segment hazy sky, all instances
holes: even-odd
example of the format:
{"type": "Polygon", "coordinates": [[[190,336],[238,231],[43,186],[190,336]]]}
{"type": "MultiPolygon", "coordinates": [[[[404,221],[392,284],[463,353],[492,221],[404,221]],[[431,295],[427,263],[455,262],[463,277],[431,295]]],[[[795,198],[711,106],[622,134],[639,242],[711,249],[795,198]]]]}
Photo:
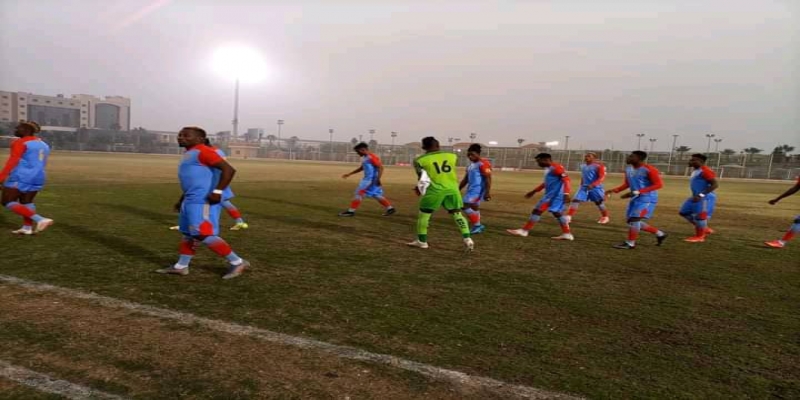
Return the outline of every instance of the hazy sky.
{"type": "Polygon", "coordinates": [[[132,125],[169,131],[193,123],[214,132],[231,129],[233,83],[212,73],[211,56],[217,47],[232,43],[251,45],[264,55],[270,70],[267,80],[242,86],[240,128],[261,127],[274,134],[276,119],[284,119],[283,136],[328,139],[328,128],[336,129],[336,139],[345,140],[376,128],[378,141],[389,142],[389,131],[399,131],[398,143],[418,140],[423,134],[468,139],[469,132],[477,132],[479,141],[497,140],[511,146],[520,137],[529,142],[570,139],[570,148],[634,148],[638,132],[657,139],[656,149],[667,150],[673,133],[681,134],[680,143],[704,150],[709,131],[724,139],[720,147],[739,149],[751,145],[767,149],[784,142],[800,147],[800,8],[797,0],[617,1],[384,1],[279,1],[151,0],[129,1],[87,0],[0,0],[0,89],[48,94],[122,95],[132,98],[132,125]]]}

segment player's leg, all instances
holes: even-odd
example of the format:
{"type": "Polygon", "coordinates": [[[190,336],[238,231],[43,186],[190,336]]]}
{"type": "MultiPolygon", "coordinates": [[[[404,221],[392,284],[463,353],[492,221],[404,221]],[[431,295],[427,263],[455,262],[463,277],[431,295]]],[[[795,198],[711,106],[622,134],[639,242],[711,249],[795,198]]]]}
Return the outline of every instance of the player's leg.
{"type": "Polygon", "coordinates": [[[705,199],[706,203],[706,208],[707,216],[706,220],[707,226],[704,233],[707,235],[715,233],[714,231],[710,226],[710,221],[715,211],[716,207],[717,197],[716,193],[712,193],[708,194],[705,199]]]}
{"type": "Polygon", "coordinates": [[[390,201],[384,196],[384,192],[382,186],[372,186],[366,191],[365,196],[374,198],[384,209],[383,216],[388,216],[393,215],[396,211],[390,201]]]}
{"type": "Polygon", "coordinates": [[[22,217],[24,221],[29,220],[35,223],[35,232],[43,231],[53,224],[53,220],[42,216],[36,213],[35,206],[29,207],[24,204],[32,204],[33,200],[36,196],[40,187],[29,187],[34,190],[26,190],[18,188],[11,188],[6,186],[3,191],[2,200],[2,205],[12,212],[22,217]]]}
{"type": "Polygon", "coordinates": [[[610,217],[609,212],[605,203],[605,193],[603,189],[599,188],[593,188],[589,195],[589,200],[595,204],[599,211],[601,216],[597,223],[602,224],[606,224],[610,222],[610,217]]]}
{"type": "Polygon", "coordinates": [[[367,193],[367,190],[370,184],[370,181],[362,181],[357,188],[352,199],[348,209],[345,211],[339,213],[338,216],[343,217],[350,217],[355,216],[355,213],[360,206],[363,200],[367,193]]]}
{"type": "Polygon", "coordinates": [[[443,206],[452,216],[462,236],[466,251],[472,251],[474,248],[474,242],[471,238],[469,223],[462,213],[462,209],[464,206],[460,192],[454,191],[446,195],[443,201],[443,206]]]}
{"type": "Polygon", "coordinates": [[[572,218],[577,212],[580,204],[588,200],[588,188],[581,187],[576,193],[569,206],[566,217],[570,223],[572,218]]]}
{"type": "Polygon", "coordinates": [[[661,246],[667,237],[666,233],[655,227],[650,225],[646,221],[652,219],[656,206],[656,202],[647,202],[645,207],[641,214],[642,221],[641,222],[641,230],[655,235],[657,240],[657,246],[661,246]]]}
{"type": "Polygon", "coordinates": [[[643,212],[647,213],[645,209],[646,204],[635,198],[630,200],[627,206],[626,214],[628,227],[628,233],[627,240],[619,244],[613,246],[614,248],[621,249],[634,249],[636,245],[642,226],[642,218],[643,212]]]}
{"type": "Polygon", "coordinates": [[[470,233],[473,234],[479,234],[485,231],[485,226],[483,226],[481,222],[480,203],[484,193],[468,191],[465,195],[462,200],[464,204],[463,211],[469,221],[473,227],[470,233]]]}
{"type": "Polygon", "coordinates": [[[541,220],[541,216],[543,212],[551,208],[549,199],[543,198],[536,204],[532,210],[527,222],[526,222],[522,228],[518,229],[507,229],[506,231],[510,234],[524,237],[528,236],[530,230],[532,230],[537,223],[541,220]]]}
{"type": "Polygon", "coordinates": [[[428,242],[428,229],[432,213],[442,205],[443,197],[437,193],[430,191],[420,197],[418,218],[416,225],[417,239],[406,244],[409,246],[427,249],[429,247],[428,242]]]}
{"type": "Polygon", "coordinates": [[[768,242],[765,243],[767,246],[775,248],[781,248],[783,247],[796,236],[800,234],[800,215],[797,215],[792,225],[788,231],[784,235],[781,239],[768,242]]]}
{"type": "Polygon", "coordinates": [[[574,240],[574,236],[572,235],[570,225],[570,221],[568,217],[561,212],[551,210],[551,212],[558,222],[562,230],[562,234],[558,236],[552,237],[552,239],[557,240],[566,240],[570,241],[574,240]]]}
{"type": "Polygon", "coordinates": [[[681,210],[681,215],[688,214],[695,228],[695,235],[691,237],[684,239],[687,242],[697,243],[705,241],[707,226],[707,213],[706,208],[707,204],[704,198],[696,202],[691,199],[689,199],[684,205],[681,210]]]}
{"type": "Polygon", "coordinates": [[[235,220],[235,225],[229,229],[231,230],[240,230],[249,228],[249,225],[245,221],[241,213],[237,207],[229,200],[223,200],[221,204],[229,216],[235,220]]]}

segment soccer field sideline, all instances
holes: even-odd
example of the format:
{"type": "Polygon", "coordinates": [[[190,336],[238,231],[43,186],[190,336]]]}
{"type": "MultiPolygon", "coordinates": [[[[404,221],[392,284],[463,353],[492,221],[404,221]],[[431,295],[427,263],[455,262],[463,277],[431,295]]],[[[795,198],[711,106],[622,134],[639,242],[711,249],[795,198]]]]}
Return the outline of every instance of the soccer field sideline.
{"type": "MultiPolygon", "coordinates": [[[[317,340],[285,334],[255,327],[201,317],[188,313],[155,307],[96,294],[23,279],[7,275],[0,274],[0,283],[18,286],[40,292],[47,292],[66,297],[92,301],[104,307],[121,309],[177,322],[181,324],[202,326],[222,333],[254,337],[268,342],[321,351],[333,354],[341,358],[385,365],[415,373],[456,386],[472,389],[487,390],[503,396],[528,399],[552,399],[575,400],[584,398],[564,393],[554,392],[522,385],[514,385],[490,378],[471,375],[458,371],[447,369],[386,354],[375,353],[353,347],[333,344],[317,340]]],[[[48,392],[60,388],[65,396],[76,399],[100,398],[105,399],[122,399],[116,396],[65,381],[60,381],[42,374],[12,365],[0,360],[0,377],[10,378],[31,387],[48,392]]]]}

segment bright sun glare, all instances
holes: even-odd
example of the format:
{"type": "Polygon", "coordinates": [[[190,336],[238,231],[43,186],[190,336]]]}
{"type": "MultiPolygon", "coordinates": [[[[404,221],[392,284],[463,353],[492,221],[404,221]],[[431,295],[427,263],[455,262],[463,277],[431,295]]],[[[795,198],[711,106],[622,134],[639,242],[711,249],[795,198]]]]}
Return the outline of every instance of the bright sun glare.
{"type": "Polygon", "coordinates": [[[261,54],[256,50],[252,48],[240,45],[229,45],[217,49],[213,55],[213,68],[216,73],[227,79],[239,79],[243,82],[253,83],[263,80],[266,76],[267,70],[265,61],[261,54]]]}

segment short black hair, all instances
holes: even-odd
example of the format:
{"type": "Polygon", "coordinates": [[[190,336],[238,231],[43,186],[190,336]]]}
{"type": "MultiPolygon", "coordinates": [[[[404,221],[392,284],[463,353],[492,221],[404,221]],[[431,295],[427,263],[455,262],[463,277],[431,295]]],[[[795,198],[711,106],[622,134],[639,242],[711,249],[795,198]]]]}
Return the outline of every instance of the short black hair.
{"type": "Polygon", "coordinates": [[[697,158],[705,162],[707,161],[707,156],[703,154],[697,153],[691,155],[691,158],[697,158]]]}
{"type": "Polygon", "coordinates": [[[533,157],[537,160],[542,159],[552,159],[552,158],[551,154],[547,153],[540,153],[533,157]]]}
{"type": "Polygon", "coordinates": [[[180,130],[192,130],[198,133],[201,137],[206,138],[207,136],[207,134],[205,130],[199,127],[195,126],[188,126],[184,127],[180,130]]]}
{"type": "Polygon", "coordinates": [[[211,144],[210,140],[206,137],[204,140],[204,144],[207,146],[211,146],[211,144]]]}
{"type": "Polygon", "coordinates": [[[439,141],[434,137],[432,136],[428,136],[430,137],[425,137],[421,140],[422,148],[422,149],[427,150],[439,145],[439,141]]]}
{"type": "Polygon", "coordinates": [[[359,142],[361,143],[356,144],[353,149],[356,150],[362,149],[366,149],[368,148],[368,144],[364,142],[359,142]]]}
{"type": "Polygon", "coordinates": [[[647,154],[646,152],[637,150],[638,151],[633,151],[631,154],[638,156],[642,161],[646,160],[648,155],[647,154]]]}
{"type": "Polygon", "coordinates": [[[473,152],[479,154],[481,154],[482,150],[482,146],[480,144],[474,143],[476,144],[471,144],[468,149],[468,152],[473,152]]]}

